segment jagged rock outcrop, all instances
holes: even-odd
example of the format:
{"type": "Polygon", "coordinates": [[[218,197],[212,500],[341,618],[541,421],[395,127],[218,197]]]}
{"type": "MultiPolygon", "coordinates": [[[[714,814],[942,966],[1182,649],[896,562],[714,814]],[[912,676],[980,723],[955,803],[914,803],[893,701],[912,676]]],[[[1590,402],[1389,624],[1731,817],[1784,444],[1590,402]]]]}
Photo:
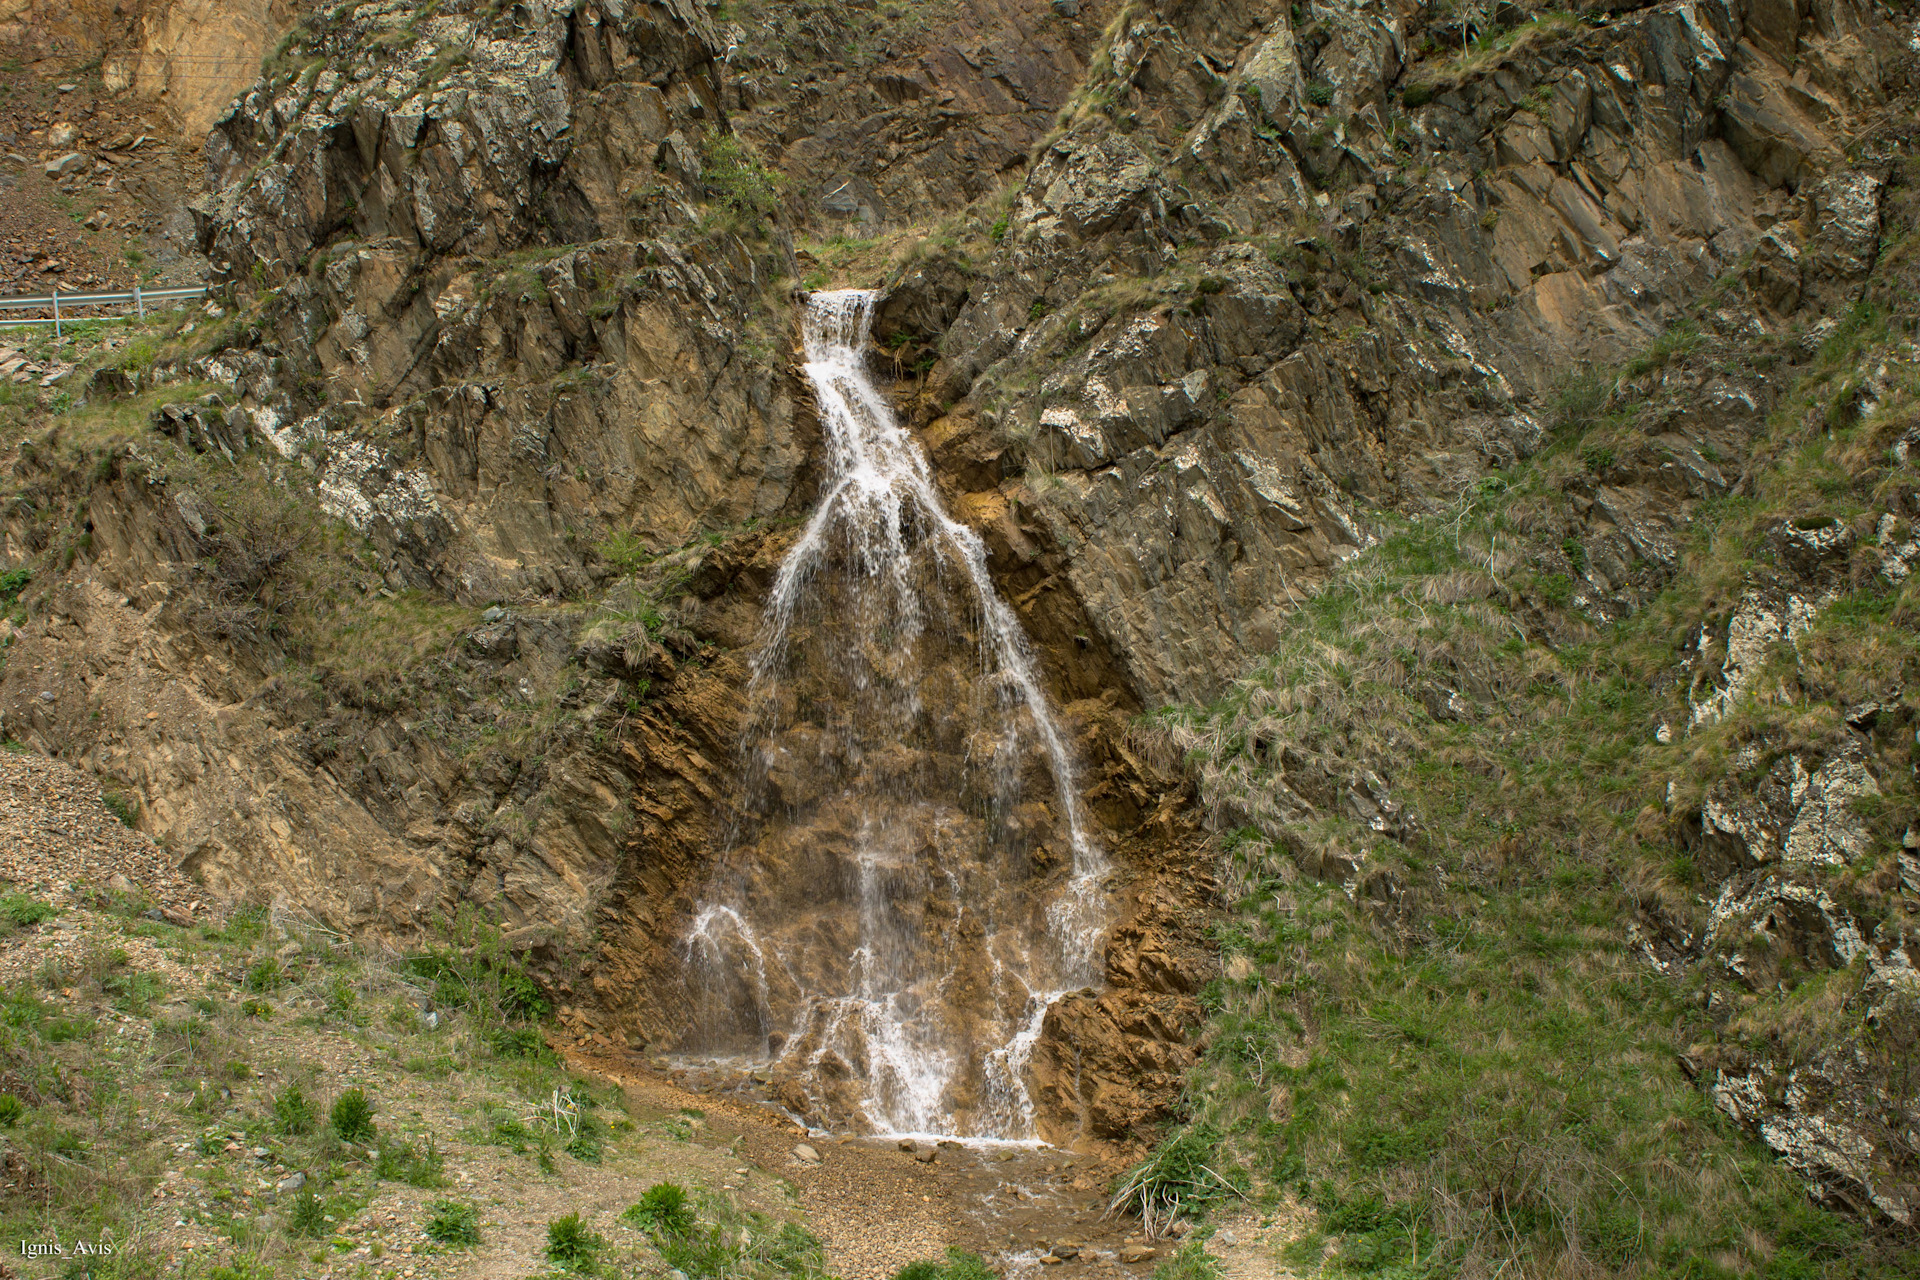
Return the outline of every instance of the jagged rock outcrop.
{"type": "MultiPolygon", "coordinates": [[[[1801,41],[1728,5],[1670,4],[1619,16],[1598,30],[1549,19],[1521,29],[1506,49],[1409,72],[1405,49],[1418,14],[1388,6],[1312,6],[1299,30],[1274,6],[1129,9],[1070,124],[1041,151],[1013,206],[1002,253],[948,330],[931,389],[1050,477],[1040,509],[1070,557],[1073,586],[1147,698],[1204,698],[1270,643],[1288,608],[1365,539],[1360,506],[1432,511],[1484,475],[1540,448],[1555,384],[1570,366],[1613,363],[1658,336],[1719,278],[1736,278],[1729,311],[1755,297],[1761,325],[1785,326],[1795,303],[1836,303],[1875,252],[1881,160],[1841,158],[1851,128],[1882,98],[1901,55],[1900,33],[1867,9],[1838,4],[1801,41]]],[[[1768,410],[1763,379],[1713,386],[1668,429],[1692,464],[1660,479],[1683,497],[1645,502],[1628,476],[1601,474],[1584,540],[1595,598],[1629,589],[1632,563],[1666,561],[1686,504],[1734,481],[1699,450],[1740,457],[1768,410]]]]}

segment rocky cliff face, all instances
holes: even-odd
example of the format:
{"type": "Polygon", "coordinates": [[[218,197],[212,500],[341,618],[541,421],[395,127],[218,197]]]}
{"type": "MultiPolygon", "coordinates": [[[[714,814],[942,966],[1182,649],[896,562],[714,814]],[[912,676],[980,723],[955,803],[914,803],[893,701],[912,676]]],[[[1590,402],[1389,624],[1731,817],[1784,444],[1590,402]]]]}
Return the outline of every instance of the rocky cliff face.
{"type": "MultiPolygon", "coordinates": [[[[1582,19],[1502,10],[1471,32],[1434,11],[1393,3],[747,7],[583,2],[567,5],[355,5],[310,18],[210,135],[202,238],[229,308],[162,358],[160,376],[199,381],[137,430],[15,450],[6,553],[38,574],[0,686],[8,733],[115,777],[142,798],[142,821],[220,893],[289,892],[343,925],[403,933],[462,902],[500,917],[541,954],[573,1031],[645,1044],[645,1004],[629,990],[673,942],[735,780],[739,695],[770,574],[816,495],[817,424],[792,368],[793,289],[834,259],[829,238],[924,230],[890,268],[876,335],[954,511],[986,538],[996,583],[1022,616],[1089,775],[1090,801],[1130,879],[1101,992],[1062,1004],[1036,1057],[1056,1134],[1116,1138],[1159,1114],[1195,1053],[1183,1038],[1209,965],[1197,941],[1214,890],[1200,816],[1281,836],[1336,813],[1406,841],[1391,753],[1295,756],[1257,796],[1190,786],[1132,745],[1128,723],[1143,707],[1209,701],[1288,635],[1296,610],[1398,519],[1458,519],[1565,436],[1569,387],[1633,419],[1553,476],[1553,500],[1478,553],[1497,579],[1523,571],[1557,595],[1512,603],[1523,634],[1569,644],[1644,608],[1676,579],[1699,511],[1755,492],[1796,378],[1862,302],[1899,311],[1913,20],[1853,1],[1660,4],[1582,19]]],[[[1904,914],[1865,928],[1828,883],[1879,857],[1900,727],[1898,680],[1868,689],[1828,739],[1733,755],[1658,837],[1706,868],[1707,924],[1654,894],[1639,923],[1653,963],[1692,973],[1721,958],[1751,995],[1777,978],[1737,937],[1764,918],[1804,964],[1859,965],[1889,992],[1905,991],[1904,914]]],[[[1806,1056],[1693,1053],[1716,1100],[1817,1180],[1897,1218],[1913,1197],[1900,1120],[1865,1119],[1892,1069],[1843,1037],[1806,1056]]],[[[1905,579],[1907,508],[1879,498],[1874,521],[1780,526],[1769,570],[1693,634],[1688,715],[1663,741],[1733,716],[1810,617],[1867,576],[1905,579]]],[[[1887,368],[1846,374],[1855,418],[1887,403],[1910,356],[1887,346],[1887,368]]],[[[1461,680],[1426,691],[1438,720],[1487,697],[1461,680]]],[[[1302,866],[1342,881],[1357,865],[1313,854],[1302,866]]],[[[1855,1028],[1912,998],[1861,1005],[1855,1028]]]]}

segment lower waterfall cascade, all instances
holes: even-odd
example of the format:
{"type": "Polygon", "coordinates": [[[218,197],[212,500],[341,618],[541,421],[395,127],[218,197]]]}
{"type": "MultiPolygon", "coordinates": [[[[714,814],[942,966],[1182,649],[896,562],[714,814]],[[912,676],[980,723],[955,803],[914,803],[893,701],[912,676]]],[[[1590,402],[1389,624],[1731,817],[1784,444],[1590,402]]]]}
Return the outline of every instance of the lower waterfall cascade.
{"type": "Polygon", "coordinates": [[[1098,983],[1110,908],[1104,882],[1110,866],[1090,830],[1070,749],[1044,694],[1028,638],[988,576],[985,543],[944,511],[923,448],[899,422],[864,367],[876,294],[850,290],[811,294],[804,317],[805,374],[816,396],[826,450],[824,495],[775,575],[747,691],[740,803],[683,943],[692,1022],[679,1038],[678,1052],[750,1063],[810,1121],[886,1134],[1032,1141],[1037,1125],[1025,1069],[1049,1007],[1063,994],[1098,983]]]}

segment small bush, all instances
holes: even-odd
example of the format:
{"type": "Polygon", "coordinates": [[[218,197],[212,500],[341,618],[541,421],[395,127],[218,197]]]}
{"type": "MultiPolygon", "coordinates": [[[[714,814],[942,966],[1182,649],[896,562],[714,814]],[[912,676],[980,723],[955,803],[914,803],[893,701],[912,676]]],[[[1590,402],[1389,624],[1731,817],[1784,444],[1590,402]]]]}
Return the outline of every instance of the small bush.
{"type": "Polygon", "coordinates": [[[649,1188],[639,1201],[621,1214],[621,1220],[653,1236],[683,1237],[689,1234],[696,1224],[696,1216],[684,1188],[672,1182],[660,1182],[649,1188]]]}
{"type": "Polygon", "coordinates": [[[472,1205],[442,1199],[433,1203],[424,1229],[429,1238],[440,1244],[460,1246],[474,1246],[481,1243],[478,1214],[472,1205]]]}
{"type": "Polygon", "coordinates": [[[333,1131],[343,1141],[367,1144],[375,1140],[376,1130],[373,1120],[375,1109],[363,1090],[357,1087],[342,1093],[330,1110],[330,1120],[333,1131]]]}
{"type": "Polygon", "coordinates": [[[429,1134],[425,1150],[418,1150],[408,1142],[390,1139],[380,1148],[375,1167],[376,1176],[384,1180],[403,1182],[412,1186],[426,1188],[444,1185],[444,1160],[429,1134]]]}
{"type": "Polygon", "coordinates": [[[363,1025],[366,1017],[357,1010],[357,996],[352,986],[345,978],[335,977],[328,985],[323,997],[324,1006],[330,1015],[355,1025],[363,1025]]]}
{"type": "Polygon", "coordinates": [[[492,1032],[491,1043],[495,1053],[502,1057],[542,1060],[555,1056],[536,1027],[501,1027],[492,1032]]]}
{"type": "Polygon", "coordinates": [[[307,1134],[313,1130],[317,1118],[310,1102],[297,1084],[290,1084],[273,1097],[274,1127],[281,1135],[294,1136],[307,1134]]]}
{"type": "Polygon", "coordinates": [[[1404,106],[1409,109],[1416,109],[1430,103],[1434,97],[1434,90],[1432,86],[1422,84],[1408,85],[1402,94],[1402,101],[1404,106]]]}
{"type": "Polygon", "coordinates": [[[103,804],[121,823],[129,828],[136,828],[137,803],[118,793],[108,791],[101,794],[103,804]]]}
{"type": "Polygon", "coordinates": [[[247,1017],[262,1020],[270,1020],[274,1013],[273,1006],[262,1000],[250,998],[242,1001],[241,1012],[247,1017]]]}
{"type": "Polygon", "coordinates": [[[1177,1132],[1122,1178],[1111,1203],[1111,1210],[1138,1213],[1149,1236],[1161,1234],[1177,1217],[1215,1201],[1242,1194],[1241,1188],[1216,1171],[1221,1159],[1218,1134],[1206,1126],[1196,1125],[1177,1132]]]}
{"type": "Polygon", "coordinates": [[[577,1212],[549,1223],[546,1256],[548,1260],[566,1269],[580,1271],[590,1268],[604,1243],[603,1238],[589,1228],[577,1212]]]}
{"type": "Polygon", "coordinates": [[[627,530],[616,530],[598,546],[598,552],[606,564],[624,574],[632,574],[652,563],[657,557],[638,536],[627,530]]]}
{"type": "Polygon", "coordinates": [[[301,1192],[294,1200],[289,1210],[286,1230],[289,1235],[298,1238],[315,1238],[325,1233],[326,1229],[324,1202],[309,1189],[301,1192]]]}
{"type": "Polygon", "coordinates": [[[1217,1261],[1205,1251],[1204,1246],[1198,1240],[1190,1240],[1177,1251],[1158,1265],[1153,1274],[1153,1280],[1219,1280],[1222,1274],[1217,1261]]]}
{"type": "Polygon", "coordinates": [[[0,1127],[12,1128],[26,1114],[26,1106],[17,1096],[11,1093],[0,1094],[0,1127]]]}
{"type": "Polygon", "coordinates": [[[258,993],[271,992],[285,983],[285,975],[277,957],[267,956],[255,962],[248,970],[244,979],[246,989],[258,993]]]}
{"type": "Polygon", "coordinates": [[[19,927],[29,927],[41,923],[57,914],[57,909],[46,903],[37,900],[15,891],[0,894],[0,917],[19,927]]]}
{"type": "Polygon", "coordinates": [[[894,1280],[993,1280],[995,1274],[978,1255],[950,1247],[944,1260],[922,1259],[909,1264],[896,1273],[894,1280]]]}
{"type": "Polygon", "coordinates": [[[705,181],[716,200],[737,216],[755,225],[778,209],[780,180],[757,159],[735,135],[708,134],[703,146],[706,165],[705,181]]]}
{"type": "Polygon", "coordinates": [[[112,975],[102,981],[102,990],[114,997],[115,1008],[139,1016],[147,1016],[153,1004],[165,991],[165,983],[158,974],[142,972],[112,975]]]}
{"type": "Polygon", "coordinates": [[[1333,94],[1332,86],[1328,83],[1320,81],[1309,82],[1307,89],[1307,99],[1314,106],[1327,106],[1332,102],[1333,94]]]}

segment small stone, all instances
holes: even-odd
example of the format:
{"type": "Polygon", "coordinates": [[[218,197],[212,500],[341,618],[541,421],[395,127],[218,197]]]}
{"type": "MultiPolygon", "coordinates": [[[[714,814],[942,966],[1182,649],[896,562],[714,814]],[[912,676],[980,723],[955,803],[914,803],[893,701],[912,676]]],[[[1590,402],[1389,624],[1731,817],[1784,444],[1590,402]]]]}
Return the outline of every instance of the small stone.
{"type": "Polygon", "coordinates": [[[116,872],[107,880],[107,887],[112,891],[125,894],[130,894],[136,891],[134,884],[122,873],[116,872]]]}
{"type": "Polygon", "coordinates": [[[902,1139],[897,1144],[899,1150],[910,1153],[916,1151],[917,1145],[913,1139],[902,1139]]]}
{"type": "Polygon", "coordinates": [[[1077,1244],[1069,1242],[1061,1242],[1053,1245],[1050,1251],[1051,1256],[1064,1261],[1076,1259],[1080,1254],[1081,1250],[1077,1244]]]}
{"type": "Polygon", "coordinates": [[[808,1143],[800,1143],[794,1147],[792,1153],[794,1158],[802,1164],[820,1164],[822,1159],[818,1151],[808,1143]]]}
{"type": "Polygon", "coordinates": [[[49,147],[57,151],[70,148],[79,140],[79,129],[69,122],[61,121],[50,127],[46,140],[49,147]]]}
{"type": "Polygon", "coordinates": [[[1239,1241],[1236,1233],[1230,1230],[1221,1230],[1215,1238],[1222,1244],[1228,1246],[1236,1245],[1239,1241]]]}
{"type": "Polygon", "coordinates": [[[56,86],[58,92],[62,94],[69,94],[75,91],[78,87],[76,83],[67,83],[56,86]]]}
{"type": "Polygon", "coordinates": [[[481,616],[484,623],[494,623],[505,617],[505,610],[498,606],[492,606],[485,610],[481,616]]]}
{"type": "Polygon", "coordinates": [[[933,1164],[937,1159],[937,1152],[933,1147],[915,1152],[914,1159],[918,1162],[925,1164],[933,1164]]]}
{"type": "Polygon", "coordinates": [[[1157,1255],[1157,1250],[1140,1244],[1126,1244],[1120,1251],[1120,1259],[1123,1264],[1133,1265],[1154,1259],[1157,1255]]]}
{"type": "Polygon", "coordinates": [[[437,1030],[440,1024],[440,1014],[436,1011],[428,1011],[420,1015],[420,1023],[423,1030],[430,1032],[437,1030]]]}
{"type": "Polygon", "coordinates": [[[306,1181],[306,1174],[302,1171],[297,1171],[277,1182],[276,1187],[277,1191],[284,1194],[298,1191],[304,1188],[306,1181]]]}
{"type": "Polygon", "coordinates": [[[55,178],[80,170],[89,164],[88,158],[79,152],[71,152],[46,163],[44,169],[46,176],[55,178]]]}
{"type": "Polygon", "coordinates": [[[1064,1261],[1063,1259],[1048,1253],[1040,1258],[1041,1264],[1047,1266],[1054,1266],[1061,1265],[1064,1261]]]}

